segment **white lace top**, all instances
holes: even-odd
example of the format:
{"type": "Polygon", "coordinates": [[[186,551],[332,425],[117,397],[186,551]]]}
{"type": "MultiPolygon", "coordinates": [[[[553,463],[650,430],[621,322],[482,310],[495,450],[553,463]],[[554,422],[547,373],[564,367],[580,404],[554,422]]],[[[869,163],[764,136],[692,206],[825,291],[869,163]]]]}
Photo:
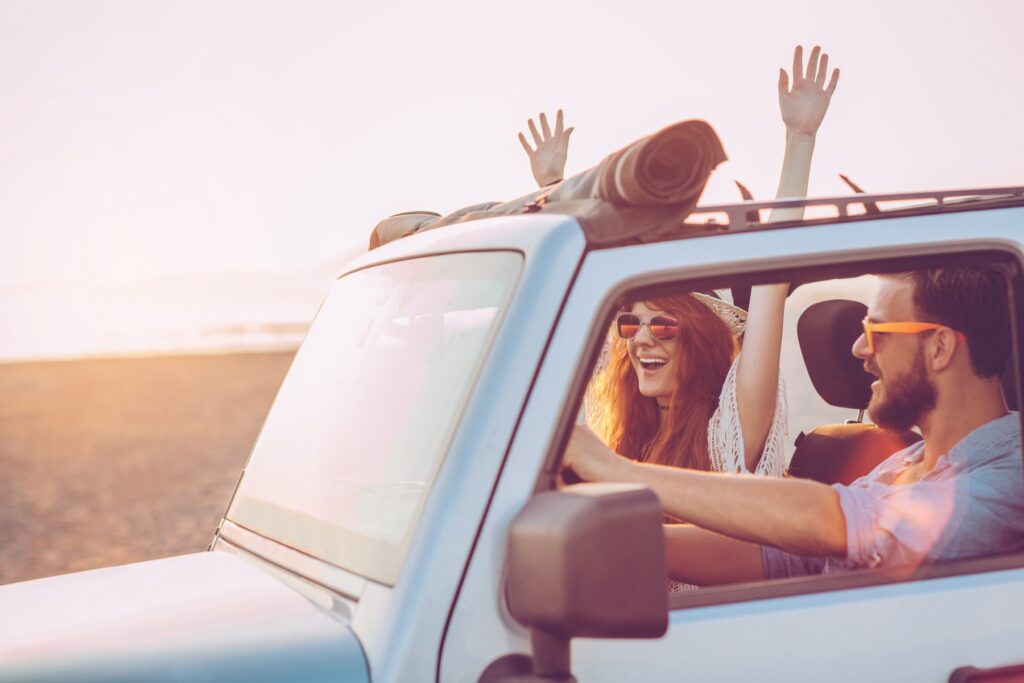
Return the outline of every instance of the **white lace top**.
{"type": "MultiPolygon", "coordinates": [[[[717,408],[710,418],[708,426],[708,453],[712,469],[717,472],[750,473],[746,466],[737,395],[737,373],[740,355],[736,357],[724,381],[717,408]]],[[[784,471],[784,455],[788,426],[788,409],[784,382],[780,373],[772,420],[761,457],[753,473],[759,475],[781,476],[784,471]]]]}

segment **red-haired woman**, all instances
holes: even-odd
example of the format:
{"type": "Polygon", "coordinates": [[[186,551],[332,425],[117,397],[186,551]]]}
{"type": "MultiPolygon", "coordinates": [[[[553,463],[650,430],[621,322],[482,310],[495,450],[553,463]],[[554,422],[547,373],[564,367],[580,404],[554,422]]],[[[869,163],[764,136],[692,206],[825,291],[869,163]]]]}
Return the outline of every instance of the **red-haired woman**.
{"type": "MultiPolygon", "coordinates": [[[[606,363],[600,368],[589,389],[587,407],[589,429],[579,426],[570,444],[575,460],[596,449],[609,449],[631,459],[703,470],[779,475],[783,472],[786,425],[786,400],[779,369],[784,304],[788,286],[782,284],[753,287],[747,313],[711,293],[688,293],[637,302],[619,313],[613,326],[606,363]]],[[[826,85],[829,58],[814,47],[804,68],[801,46],[794,52],[792,88],[786,70],[780,69],[778,89],[781,114],[786,128],[786,149],[776,197],[805,197],[816,135],[838,81],[838,69],[826,85]]],[[[561,112],[553,135],[542,117],[542,136],[530,120],[535,150],[519,135],[539,183],[560,179],[570,130],[563,130],[561,112]]],[[[800,219],[803,208],[773,210],[768,222],[800,219]]]]}
{"type": "MultiPolygon", "coordinates": [[[[718,293],[682,293],[632,304],[615,316],[604,365],[598,370],[587,392],[587,423],[608,447],[619,454],[640,461],[703,470],[781,474],[785,437],[785,393],[778,376],[777,351],[774,376],[741,364],[753,357],[756,364],[762,353],[740,354],[739,336],[744,332],[746,313],[723,300],[718,293]],[[752,426],[744,432],[739,423],[740,387],[758,392],[752,397],[773,411],[744,411],[744,424],[752,426]],[[772,383],[771,388],[747,386],[753,380],[772,383]]],[[[758,291],[759,298],[777,298],[774,290],[758,291]]]]}

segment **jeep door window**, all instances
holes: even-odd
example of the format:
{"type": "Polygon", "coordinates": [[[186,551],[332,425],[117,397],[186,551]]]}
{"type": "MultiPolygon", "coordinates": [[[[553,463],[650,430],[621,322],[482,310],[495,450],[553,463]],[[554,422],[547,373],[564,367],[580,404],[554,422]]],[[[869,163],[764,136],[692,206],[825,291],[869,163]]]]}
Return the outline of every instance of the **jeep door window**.
{"type": "MultiPolygon", "coordinates": [[[[1020,560],[1010,557],[1024,546],[1024,506],[1019,497],[1021,474],[1019,443],[1019,418],[1015,413],[1007,417],[988,378],[991,372],[999,373],[1002,367],[986,370],[975,365],[974,354],[990,346],[1000,349],[997,355],[1001,358],[1008,354],[1007,347],[988,342],[982,330],[990,330],[990,336],[1009,339],[1008,331],[994,332],[1014,318],[1004,296],[999,304],[995,289],[1007,287],[1010,268],[1006,259],[994,255],[992,263],[977,263],[964,269],[960,260],[949,259],[939,262],[919,260],[909,267],[902,261],[899,270],[911,269],[936,273],[928,286],[937,291],[943,286],[955,293],[961,281],[974,283],[978,290],[994,294],[982,297],[992,310],[982,315],[970,296],[955,297],[952,293],[941,300],[951,302],[936,315],[960,320],[960,327],[974,331],[975,347],[970,356],[964,343],[968,338],[951,323],[928,322],[929,327],[919,329],[920,323],[898,322],[912,319],[925,320],[928,314],[917,313],[911,304],[917,281],[906,275],[876,277],[864,276],[840,280],[828,279],[827,271],[816,276],[826,278],[815,282],[805,275],[802,285],[786,303],[787,330],[782,349],[782,369],[788,391],[789,423],[796,428],[788,441],[799,443],[795,453],[788,446],[786,458],[790,474],[800,478],[816,480],[814,495],[830,490],[826,485],[836,484],[846,522],[845,537],[849,542],[843,551],[814,553],[803,549],[812,547],[811,539],[786,556],[775,553],[740,558],[740,551],[748,549],[749,543],[769,532],[758,523],[743,527],[723,508],[723,514],[715,516],[707,512],[710,506],[736,504],[748,492],[739,485],[765,492],[769,489],[746,478],[736,478],[737,486],[729,490],[719,484],[723,478],[699,474],[672,482],[648,469],[632,467],[628,473],[606,457],[586,459],[580,463],[599,480],[611,480],[616,474],[625,479],[662,487],[659,491],[665,501],[673,492],[686,491],[690,500],[701,500],[704,507],[699,509],[693,504],[666,505],[666,512],[682,520],[692,520],[712,532],[728,535],[727,529],[738,529],[730,543],[736,546],[736,562],[730,562],[730,571],[707,568],[694,559],[698,554],[717,559],[734,550],[716,535],[695,527],[669,530],[669,545],[677,560],[683,556],[688,563],[675,563],[677,569],[685,567],[691,574],[678,574],[676,578],[696,584],[711,586],[757,581],[771,563],[785,565],[782,570],[773,565],[765,578],[811,578],[803,585],[774,586],[787,593],[838,587],[837,581],[817,581],[818,574],[846,574],[851,569],[879,568],[878,580],[901,579],[911,575],[930,575],[970,571],[967,561],[1002,556],[1014,567],[1020,560]],[[910,465],[923,461],[922,430],[910,429],[932,414],[930,399],[924,396],[909,398],[903,395],[911,384],[916,387],[932,387],[929,391],[949,390],[949,378],[955,374],[958,379],[955,385],[964,391],[977,385],[976,395],[983,389],[993,407],[974,419],[970,433],[959,435],[957,442],[946,445],[949,454],[922,475],[910,465]],[[932,335],[911,336],[920,332],[942,333],[944,340],[959,340],[960,354],[948,365],[931,367],[927,374],[911,362],[937,344],[932,335]],[[888,430],[878,429],[861,410],[871,400],[881,421],[885,415],[890,423],[888,430]],[[863,323],[866,319],[878,324],[875,349],[869,353],[863,323]],[[913,415],[895,428],[892,414],[896,408],[913,415]],[[891,350],[886,356],[879,347],[883,344],[898,345],[902,356],[891,350]],[[820,555],[820,562],[805,562],[796,555],[820,555]],[[993,515],[986,513],[985,508],[996,506],[1006,514],[993,515]],[[706,499],[697,497],[698,488],[704,488],[706,499]],[[750,559],[750,572],[742,570],[743,563],[750,559]],[[848,485],[859,477],[864,477],[855,488],[848,485]],[[864,506],[863,515],[856,515],[856,505],[864,506]],[[801,561],[800,567],[790,568],[788,563],[801,561]],[[898,527],[890,533],[892,540],[886,534],[892,524],[898,527]],[[902,454],[890,462],[887,458],[898,452],[902,454]],[[884,461],[888,463],[874,472],[875,466],[884,461]],[[864,373],[866,367],[874,371],[874,376],[864,373]],[[979,488],[991,493],[970,493],[979,488]],[[989,275],[969,275],[971,270],[989,275]],[[947,383],[935,389],[935,382],[947,383]],[[642,471],[651,476],[640,477],[642,471]],[[875,308],[865,305],[869,300],[875,308]]],[[[667,346],[683,337],[673,334],[656,335],[661,310],[647,311],[652,306],[648,302],[626,321],[634,326],[622,334],[622,313],[610,312],[612,334],[634,340],[638,350],[627,349],[641,364],[633,374],[624,360],[621,364],[625,370],[613,375],[636,386],[639,378],[638,390],[620,392],[639,401],[648,401],[644,381],[653,393],[659,386],[654,380],[666,372],[664,363],[648,367],[643,360],[673,357],[667,346]]],[[[599,370],[591,382],[586,409],[588,420],[599,434],[609,433],[634,451],[633,459],[650,460],[649,452],[659,445],[658,421],[637,421],[632,433],[627,419],[616,429],[602,429],[601,418],[618,404],[594,405],[594,384],[607,384],[609,352],[606,348],[599,362],[599,370]],[[634,432],[641,435],[631,441],[627,438],[634,432]]],[[[688,291],[726,285],[730,283],[689,283],[674,291],[663,285],[646,290],[619,295],[616,302],[609,302],[606,308],[620,311],[627,307],[634,313],[638,307],[634,302],[672,301],[674,296],[688,291]]],[[[695,600],[680,594],[677,606],[740,599],[737,590],[713,591],[695,600]]],[[[1005,395],[1015,408],[1016,389],[1013,374],[1015,351],[1010,347],[1006,370],[1002,374],[1005,395]]],[[[798,500],[806,488],[797,490],[798,483],[778,479],[779,502],[786,498],[798,500]]],[[[574,435],[576,453],[589,449],[603,450],[601,446],[593,444],[594,435],[580,440],[574,435]]],[[[780,594],[777,590],[748,592],[747,597],[780,594]]],[[[845,275],[860,275],[852,266],[842,269],[845,275]]],[[[688,379],[680,375],[678,382],[689,385],[688,379]]],[[[574,466],[580,460],[575,454],[571,461],[574,466]]],[[[771,530],[781,538],[784,531],[771,530]]],[[[849,580],[864,581],[851,576],[849,580]]],[[[670,571],[673,565],[670,552],[670,571]]]]}
{"type": "Polygon", "coordinates": [[[433,256],[391,263],[356,272],[339,279],[327,297],[275,401],[227,515],[232,521],[287,545],[383,583],[394,583],[419,512],[453,433],[521,269],[522,257],[514,252],[486,252],[433,256]]]}

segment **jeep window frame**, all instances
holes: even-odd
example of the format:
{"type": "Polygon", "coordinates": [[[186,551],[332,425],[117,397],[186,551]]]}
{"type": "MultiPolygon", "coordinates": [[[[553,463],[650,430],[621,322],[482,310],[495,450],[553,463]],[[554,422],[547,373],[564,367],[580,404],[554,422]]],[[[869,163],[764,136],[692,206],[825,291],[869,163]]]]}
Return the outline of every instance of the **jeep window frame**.
{"type": "MultiPolygon", "coordinates": [[[[606,291],[588,334],[587,345],[569,391],[570,399],[559,417],[551,447],[535,486],[535,492],[554,489],[562,458],[615,312],[624,304],[682,291],[707,290],[724,287],[743,287],[776,282],[790,282],[794,285],[832,279],[955,265],[998,264],[1005,269],[1009,290],[1012,346],[1008,362],[1013,363],[1018,414],[1024,428],[1024,403],[1022,399],[1024,352],[1024,256],[1013,248],[990,242],[965,251],[962,245],[936,245],[920,254],[884,256],[837,263],[822,263],[783,269],[753,269],[738,273],[691,278],[660,274],[649,279],[625,280],[606,291]]],[[[1024,551],[994,556],[976,557],[945,561],[909,571],[906,567],[862,569],[832,574],[782,579],[767,579],[674,593],[669,596],[669,611],[717,605],[904,583],[1024,568],[1024,551]]],[[[1024,480],[1024,459],[1022,455],[1020,475],[1024,480]]]]}
{"type": "MultiPolygon", "coordinates": [[[[317,315],[318,320],[331,301],[340,306],[346,298],[335,298],[349,284],[348,280],[377,272],[392,277],[405,271],[434,267],[442,263],[450,268],[461,261],[476,264],[471,259],[489,259],[492,266],[505,259],[507,268],[504,279],[494,278],[503,288],[485,332],[478,344],[463,382],[453,386],[457,392],[439,432],[434,435],[435,447],[428,462],[427,474],[410,517],[396,539],[372,535],[337,521],[338,515],[319,517],[281,502],[286,499],[259,499],[247,490],[246,474],[255,468],[288,470],[279,461],[282,450],[265,441],[279,401],[288,400],[292,385],[310,381],[304,377],[315,367],[305,356],[324,347],[309,347],[309,334],[299,351],[257,438],[217,531],[227,529],[238,546],[269,560],[269,554],[310,567],[307,557],[335,569],[387,586],[394,586],[399,579],[428,498],[446,461],[492,349],[502,330],[507,314],[521,283],[526,258],[521,250],[509,248],[493,248],[420,254],[409,258],[393,259],[350,270],[335,279],[317,315]],[[262,508],[251,507],[240,509],[239,504],[248,501],[264,504],[262,508]],[[265,452],[268,466],[255,461],[265,452]],[[254,508],[264,518],[255,523],[254,508]],[[264,547],[262,551],[254,549],[254,544],[264,547]],[[303,374],[295,377],[297,367],[303,374]]],[[[287,413],[274,423],[274,431],[287,435],[290,431],[277,423],[289,425],[287,413]]],[[[415,317],[419,312],[406,310],[405,317],[415,317]]],[[[317,323],[314,319],[310,334],[316,334],[317,323]]],[[[330,474],[332,469],[325,466],[320,474],[330,474]]]]}

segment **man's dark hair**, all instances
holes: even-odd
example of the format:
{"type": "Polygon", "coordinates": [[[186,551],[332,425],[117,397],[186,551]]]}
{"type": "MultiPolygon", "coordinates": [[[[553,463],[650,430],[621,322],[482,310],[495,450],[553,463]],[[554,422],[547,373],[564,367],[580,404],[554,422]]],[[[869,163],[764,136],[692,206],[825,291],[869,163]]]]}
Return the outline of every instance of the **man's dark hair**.
{"type": "Polygon", "coordinates": [[[957,267],[920,270],[881,276],[910,280],[914,285],[913,302],[919,321],[939,323],[964,333],[967,338],[972,368],[979,377],[993,377],[1003,373],[1011,346],[1010,314],[1007,279],[998,268],[989,266],[962,266],[957,267]]]}

